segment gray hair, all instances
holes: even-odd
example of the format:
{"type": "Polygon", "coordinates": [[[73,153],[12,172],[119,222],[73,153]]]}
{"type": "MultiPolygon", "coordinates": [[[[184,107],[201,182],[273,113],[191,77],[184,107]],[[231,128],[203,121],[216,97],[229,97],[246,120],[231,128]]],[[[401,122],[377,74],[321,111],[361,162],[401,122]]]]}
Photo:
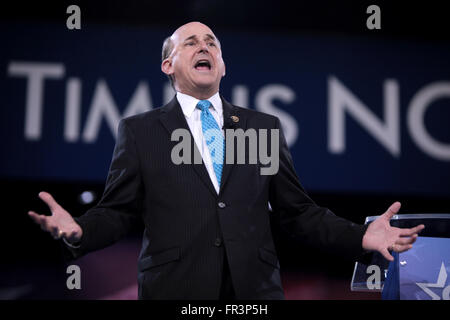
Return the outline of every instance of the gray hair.
{"type": "MultiPolygon", "coordinates": [[[[174,47],[173,41],[172,41],[170,36],[164,40],[162,48],[162,56],[161,62],[168,58],[174,47]]],[[[171,75],[167,75],[170,81],[172,87],[174,88],[174,83],[173,78],[171,75]]]]}

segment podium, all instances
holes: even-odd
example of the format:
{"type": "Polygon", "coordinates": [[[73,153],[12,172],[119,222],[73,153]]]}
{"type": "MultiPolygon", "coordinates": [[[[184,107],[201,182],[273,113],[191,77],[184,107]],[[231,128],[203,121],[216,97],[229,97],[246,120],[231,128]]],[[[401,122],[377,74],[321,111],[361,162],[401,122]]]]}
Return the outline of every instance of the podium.
{"type": "MultiPolygon", "coordinates": [[[[392,253],[395,260],[390,262],[377,252],[372,253],[369,261],[356,262],[351,283],[351,290],[363,292],[382,292],[382,299],[389,300],[450,300],[450,214],[438,214],[408,214],[394,215],[390,222],[392,226],[403,228],[410,228],[423,223],[426,227],[419,235],[411,250],[401,253],[392,253]]],[[[365,224],[370,224],[379,216],[370,216],[365,219],[365,224]]]]}

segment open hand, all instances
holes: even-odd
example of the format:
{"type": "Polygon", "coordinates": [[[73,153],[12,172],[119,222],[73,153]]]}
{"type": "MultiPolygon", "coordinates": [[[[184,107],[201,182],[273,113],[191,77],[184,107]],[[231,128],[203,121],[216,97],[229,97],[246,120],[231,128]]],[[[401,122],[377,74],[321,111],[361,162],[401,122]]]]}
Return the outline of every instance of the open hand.
{"type": "Polygon", "coordinates": [[[52,214],[51,216],[40,215],[33,211],[29,211],[28,214],[34,222],[40,225],[41,229],[50,233],[56,239],[64,238],[68,241],[73,243],[79,241],[82,236],[82,230],[81,228],[67,211],[59,205],[49,193],[40,191],[39,196],[49,207],[52,214]]]}
{"type": "Polygon", "coordinates": [[[389,251],[402,252],[406,251],[412,248],[412,245],[416,240],[420,231],[426,227],[423,225],[419,225],[413,228],[397,228],[390,225],[390,220],[399,210],[401,206],[400,202],[396,202],[389,207],[389,208],[386,212],[370,224],[363,238],[363,248],[367,250],[375,250],[381,253],[387,260],[391,261],[395,260],[389,251]]]}

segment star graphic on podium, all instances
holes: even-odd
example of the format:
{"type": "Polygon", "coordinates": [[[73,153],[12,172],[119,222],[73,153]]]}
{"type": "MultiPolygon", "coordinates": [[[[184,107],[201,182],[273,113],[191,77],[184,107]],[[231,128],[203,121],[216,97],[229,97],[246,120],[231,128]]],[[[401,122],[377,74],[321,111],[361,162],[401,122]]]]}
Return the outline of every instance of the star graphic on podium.
{"type": "Polygon", "coordinates": [[[449,300],[450,286],[450,285],[446,287],[445,286],[447,278],[447,273],[446,268],[444,264],[444,262],[442,262],[440,270],[437,281],[436,283],[416,283],[416,284],[433,299],[431,300],[441,300],[441,297],[430,289],[431,288],[444,288],[442,292],[442,298],[445,300],[449,300]]]}

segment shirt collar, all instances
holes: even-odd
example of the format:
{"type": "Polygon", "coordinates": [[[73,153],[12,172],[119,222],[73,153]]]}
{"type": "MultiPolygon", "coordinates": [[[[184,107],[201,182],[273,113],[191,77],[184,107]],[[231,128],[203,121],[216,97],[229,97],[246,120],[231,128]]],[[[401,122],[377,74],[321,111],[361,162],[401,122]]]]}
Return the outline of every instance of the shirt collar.
{"type": "MultiPolygon", "coordinates": [[[[191,116],[196,108],[196,106],[200,100],[189,95],[179,92],[177,92],[176,95],[178,101],[180,105],[185,116],[188,118],[191,116]]],[[[207,99],[212,105],[214,109],[217,113],[221,114],[223,109],[222,102],[218,91],[214,95],[207,99]]]]}

